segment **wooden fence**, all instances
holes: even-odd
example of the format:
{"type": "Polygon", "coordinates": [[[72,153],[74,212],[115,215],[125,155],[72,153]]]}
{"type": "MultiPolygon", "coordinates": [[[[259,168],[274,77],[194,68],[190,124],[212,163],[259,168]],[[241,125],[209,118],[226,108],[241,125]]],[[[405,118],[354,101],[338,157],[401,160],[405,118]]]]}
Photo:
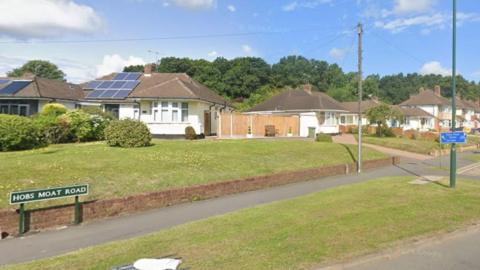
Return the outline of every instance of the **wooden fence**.
{"type": "Polygon", "coordinates": [[[235,113],[222,113],[220,116],[217,134],[219,138],[226,138],[230,137],[237,138],[248,137],[249,131],[249,126],[251,129],[251,137],[265,137],[266,126],[274,126],[276,137],[299,136],[300,121],[298,116],[293,116],[289,115],[285,116],[271,115],[255,115],[235,113]]]}

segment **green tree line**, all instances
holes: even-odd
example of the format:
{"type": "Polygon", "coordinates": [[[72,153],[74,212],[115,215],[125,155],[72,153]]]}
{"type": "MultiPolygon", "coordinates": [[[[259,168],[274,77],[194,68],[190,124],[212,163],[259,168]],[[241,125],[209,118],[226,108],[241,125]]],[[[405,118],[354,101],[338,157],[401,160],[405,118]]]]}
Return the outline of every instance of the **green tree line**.
{"type": "MultiPolygon", "coordinates": [[[[356,72],[345,72],[336,64],[331,64],[325,61],[310,59],[300,56],[288,56],[281,58],[278,62],[271,65],[261,58],[255,57],[243,57],[229,60],[221,57],[211,61],[201,59],[197,60],[188,58],[167,57],[162,59],[157,67],[157,72],[178,72],[185,73],[223,96],[239,103],[240,107],[247,108],[256,104],[287,88],[295,88],[306,83],[310,83],[317,89],[326,93],[340,101],[356,101],[357,95],[358,78],[356,72]]],[[[444,96],[449,98],[451,87],[451,77],[445,77],[438,75],[423,75],[416,73],[406,74],[401,73],[392,75],[381,76],[377,74],[368,75],[364,80],[364,96],[366,100],[372,96],[377,96],[383,101],[390,104],[397,104],[409,98],[411,94],[417,94],[419,87],[432,88],[436,85],[440,85],[444,96]]],[[[476,100],[480,97],[480,84],[473,81],[469,81],[458,75],[458,94],[467,99],[476,100]]],[[[125,67],[125,71],[143,71],[143,66],[125,67]]]]}

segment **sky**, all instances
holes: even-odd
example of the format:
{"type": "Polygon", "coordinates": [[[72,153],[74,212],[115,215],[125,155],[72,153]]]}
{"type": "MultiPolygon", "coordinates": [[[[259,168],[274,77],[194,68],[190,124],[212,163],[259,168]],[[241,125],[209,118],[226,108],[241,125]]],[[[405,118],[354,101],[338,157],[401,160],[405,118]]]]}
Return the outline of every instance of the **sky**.
{"type": "MultiPolygon", "coordinates": [[[[67,75],[67,79],[72,82],[83,82],[108,73],[119,71],[126,65],[154,62],[159,58],[169,56],[211,59],[222,56],[228,59],[245,56],[261,57],[271,64],[288,55],[300,55],[339,64],[345,71],[355,71],[357,67],[357,37],[356,26],[360,21],[364,26],[364,74],[417,73],[451,75],[452,1],[448,0],[14,0],[0,0],[0,10],[5,11],[0,18],[0,76],[31,59],[48,60],[58,65],[67,75]]],[[[458,1],[458,72],[470,80],[480,81],[480,3],[476,0],[458,1]]]]}

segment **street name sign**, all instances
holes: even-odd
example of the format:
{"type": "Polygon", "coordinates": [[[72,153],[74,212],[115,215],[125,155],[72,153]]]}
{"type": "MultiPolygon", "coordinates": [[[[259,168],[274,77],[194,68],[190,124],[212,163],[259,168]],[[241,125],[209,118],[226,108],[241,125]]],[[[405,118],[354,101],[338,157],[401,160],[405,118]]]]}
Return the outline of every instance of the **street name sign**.
{"type": "Polygon", "coordinates": [[[81,185],[77,185],[62,187],[43,189],[23,191],[14,192],[10,193],[10,204],[21,204],[31,202],[41,201],[69,197],[77,196],[88,195],[89,189],[89,184],[83,184],[81,185]]]}
{"type": "Polygon", "coordinates": [[[445,132],[440,134],[440,140],[441,144],[454,144],[452,143],[465,144],[467,141],[467,134],[464,132],[445,132]]]}

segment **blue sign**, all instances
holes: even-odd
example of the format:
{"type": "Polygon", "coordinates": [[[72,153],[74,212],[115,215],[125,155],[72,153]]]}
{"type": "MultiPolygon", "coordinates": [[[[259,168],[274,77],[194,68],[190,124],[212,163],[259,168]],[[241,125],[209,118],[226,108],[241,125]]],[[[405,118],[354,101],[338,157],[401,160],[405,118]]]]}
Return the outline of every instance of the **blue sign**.
{"type": "Polygon", "coordinates": [[[440,140],[441,144],[450,144],[454,143],[465,144],[467,141],[467,136],[465,132],[446,132],[440,134],[440,140]]]}

